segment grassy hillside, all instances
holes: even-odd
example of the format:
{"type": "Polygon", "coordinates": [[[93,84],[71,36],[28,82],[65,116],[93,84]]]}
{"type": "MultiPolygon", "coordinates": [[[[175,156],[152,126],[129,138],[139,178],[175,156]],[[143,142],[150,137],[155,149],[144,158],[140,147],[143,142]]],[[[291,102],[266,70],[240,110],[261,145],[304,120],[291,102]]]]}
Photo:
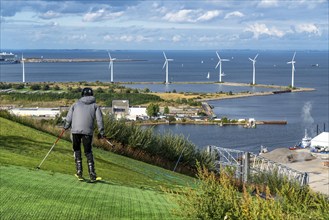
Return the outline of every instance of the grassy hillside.
{"type": "MultiPolygon", "coordinates": [[[[177,189],[194,183],[194,179],[164,169],[98,149],[94,149],[96,170],[99,176],[103,177],[104,181],[96,184],[91,184],[84,182],[78,182],[74,176],[75,170],[71,142],[60,140],[42,166],[40,171],[34,168],[39,164],[55,141],[56,137],[2,118],[0,118],[1,131],[0,140],[0,156],[1,198],[0,213],[1,219],[19,219],[23,217],[29,219],[84,219],[88,218],[95,219],[170,219],[179,217],[173,215],[171,211],[177,205],[169,202],[161,191],[160,186],[172,189],[177,189]]],[[[88,177],[85,157],[84,159],[84,176],[88,177]]]]}

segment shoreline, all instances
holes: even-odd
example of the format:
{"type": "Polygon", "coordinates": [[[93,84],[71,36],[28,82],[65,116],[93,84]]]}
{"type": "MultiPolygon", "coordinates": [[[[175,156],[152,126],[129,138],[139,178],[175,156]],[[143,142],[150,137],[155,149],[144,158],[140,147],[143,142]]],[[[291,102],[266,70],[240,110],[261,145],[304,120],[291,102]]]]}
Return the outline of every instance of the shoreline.
{"type": "MultiPolygon", "coordinates": [[[[25,57],[24,62],[29,63],[62,63],[81,62],[110,62],[110,59],[108,58],[93,59],[73,58],[72,59],[66,58],[59,58],[55,59],[47,58],[26,58],[25,57]]],[[[112,61],[113,62],[135,62],[146,61],[148,60],[140,59],[117,59],[112,61]]],[[[20,63],[23,61],[19,61],[20,63]]]]}

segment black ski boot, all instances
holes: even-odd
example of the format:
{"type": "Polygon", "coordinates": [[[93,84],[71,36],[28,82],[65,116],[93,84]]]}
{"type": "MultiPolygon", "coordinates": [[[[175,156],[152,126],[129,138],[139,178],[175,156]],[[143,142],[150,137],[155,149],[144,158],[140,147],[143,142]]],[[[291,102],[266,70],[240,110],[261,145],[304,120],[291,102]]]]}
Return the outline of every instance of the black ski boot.
{"type": "Polygon", "coordinates": [[[82,160],[81,155],[81,151],[74,151],[75,162],[76,166],[76,172],[75,176],[77,177],[79,181],[83,181],[84,180],[83,175],[82,160]]]}
{"type": "Polygon", "coordinates": [[[94,161],[92,152],[87,154],[86,154],[88,166],[89,176],[90,174],[90,182],[95,182],[102,179],[100,178],[102,177],[97,177],[94,166],[94,161]]]}

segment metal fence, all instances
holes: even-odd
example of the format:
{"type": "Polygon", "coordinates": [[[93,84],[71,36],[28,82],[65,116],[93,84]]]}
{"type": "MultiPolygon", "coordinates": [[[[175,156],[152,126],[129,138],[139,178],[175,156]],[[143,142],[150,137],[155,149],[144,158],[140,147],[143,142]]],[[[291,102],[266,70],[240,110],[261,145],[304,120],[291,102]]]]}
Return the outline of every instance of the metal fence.
{"type": "Polygon", "coordinates": [[[226,148],[219,147],[215,146],[208,146],[207,149],[208,153],[214,158],[214,166],[217,171],[220,171],[221,168],[229,166],[234,168],[236,177],[245,182],[248,182],[251,174],[264,173],[274,173],[281,177],[285,177],[290,181],[294,181],[301,185],[307,185],[309,181],[309,177],[308,173],[295,170],[284,165],[270,160],[258,155],[247,152],[226,148]]]}

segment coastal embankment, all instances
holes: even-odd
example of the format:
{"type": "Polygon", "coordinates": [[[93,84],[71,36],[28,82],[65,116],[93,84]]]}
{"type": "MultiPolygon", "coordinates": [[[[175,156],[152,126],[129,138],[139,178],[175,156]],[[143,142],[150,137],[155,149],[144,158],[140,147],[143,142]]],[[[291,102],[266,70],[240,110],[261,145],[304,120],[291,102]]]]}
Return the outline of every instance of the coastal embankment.
{"type": "MultiPolygon", "coordinates": [[[[187,84],[220,84],[225,86],[248,87],[255,87],[273,89],[273,91],[251,92],[243,92],[231,94],[232,95],[222,94],[213,93],[208,97],[203,97],[195,100],[198,101],[203,102],[216,100],[242,98],[256,96],[279,95],[284,93],[303,92],[309,92],[317,90],[314,88],[309,88],[301,87],[291,88],[287,86],[276,85],[258,84],[241,83],[233,82],[220,82],[222,83],[216,82],[174,82],[171,84],[178,84],[176,85],[187,84]]],[[[123,84],[128,86],[129,88],[129,84],[143,84],[141,85],[148,84],[165,84],[162,82],[119,82],[116,84],[123,84]]],[[[158,95],[162,93],[157,93],[158,95]]]]}
{"type": "MultiPolygon", "coordinates": [[[[97,59],[93,59],[87,58],[89,59],[77,58],[72,59],[66,58],[58,58],[54,59],[48,58],[26,58],[25,57],[24,62],[31,63],[63,63],[82,62],[109,62],[111,61],[109,58],[97,59]]],[[[146,61],[148,60],[138,59],[118,59],[114,60],[111,60],[114,62],[133,62],[142,61],[146,61]]]]}

